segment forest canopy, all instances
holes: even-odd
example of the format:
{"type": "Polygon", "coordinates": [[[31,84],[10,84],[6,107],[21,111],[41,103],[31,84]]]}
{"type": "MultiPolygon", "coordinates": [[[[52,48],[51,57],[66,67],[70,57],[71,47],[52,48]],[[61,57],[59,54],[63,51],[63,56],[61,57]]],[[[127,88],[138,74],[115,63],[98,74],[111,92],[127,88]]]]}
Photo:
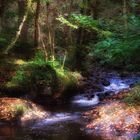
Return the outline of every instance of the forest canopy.
{"type": "Polygon", "coordinates": [[[76,1],[72,0],[68,1],[60,0],[61,1],[47,0],[16,0],[10,1],[2,0],[0,3],[0,49],[4,52],[0,54],[8,53],[15,56],[21,58],[28,59],[32,58],[38,49],[44,53],[47,60],[56,60],[61,61],[66,57],[62,57],[63,56],[67,55],[66,60],[66,64],[74,62],[72,67],[75,68],[80,59],[82,59],[81,65],[88,59],[93,59],[98,63],[102,65],[107,65],[113,67],[122,67],[127,69],[134,70],[138,69],[140,60],[138,56],[140,51],[139,42],[139,35],[140,21],[139,12],[140,2],[135,0],[121,0],[117,1],[111,0],[80,0],[76,1]]]}

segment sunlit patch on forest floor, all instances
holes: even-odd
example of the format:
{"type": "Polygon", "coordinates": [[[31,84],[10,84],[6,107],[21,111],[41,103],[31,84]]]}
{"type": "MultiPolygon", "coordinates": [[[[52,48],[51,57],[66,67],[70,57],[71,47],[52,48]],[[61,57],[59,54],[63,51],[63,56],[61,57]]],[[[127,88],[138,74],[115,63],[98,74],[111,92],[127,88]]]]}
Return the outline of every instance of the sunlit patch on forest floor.
{"type": "Polygon", "coordinates": [[[125,135],[131,133],[137,133],[139,132],[140,122],[140,107],[129,106],[124,103],[117,101],[111,103],[104,105],[103,105],[85,114],[89,116],[90,116],[92,120],[86,127],[93,130],[93,132],[99,133],[111,136],[120,136],[125,135]]]}
{"type": "MultiPolygon", "coordinates": [[[[112,140],[118,139],[125,140],[131,139],[133,137],[138,136],[140,128],[140,108],[139,104],[128,104],[128,102],[123,102],[125,101],[120,99],[123,99],[126,95],[128,99],[128,95],[131,93],[135,94],[137,93],[134,93],[135,89],[135,87],[133,90],[125,95],[125,93],[123,93],[117,96],[117,95],[107,100],[104,100],[102,105],[96,107],[92,110],[84,114],[86,118],[90,119],[89,123],[87,124],[86,129],[93,134],[97,134],[102,135],[102,136],[112,140]]],[[[136,95],[131,95],[134,96],[136,95]]]]}
{"type": "Polygon", "coordinates": [[[20,123],[22,124],[27,123],[31,121],[34,121],[39,119],[39,120],[43,118],[45,118],[49,116],[49,112],[44,111],[41,107],[37,105],[30,101],[16,98],[0,98],[0,120],[4,122],[16,123],[20,123]]]}

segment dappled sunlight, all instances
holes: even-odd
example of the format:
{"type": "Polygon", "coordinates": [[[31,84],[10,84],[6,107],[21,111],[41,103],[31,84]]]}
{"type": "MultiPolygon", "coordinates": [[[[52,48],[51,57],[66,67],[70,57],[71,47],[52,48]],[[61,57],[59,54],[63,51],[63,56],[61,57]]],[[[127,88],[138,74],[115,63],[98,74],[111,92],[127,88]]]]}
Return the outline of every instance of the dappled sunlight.
{"type": "Polygon", "coordinates": [[[122,136],[127,134],[130,133],[137,133],[139,132],[140,122],[140,107],[131,106],[127,105],[126,104],[119,101],[115,101],[113,102],[104,104],[106,105],[101,105],[101,106],[92,111],[85,113],[85,116],[90,116],[90,117],[92,120],[86,127],[93,130],[93,132],[97,132],[102,133],[102,132],[106,134],[118,135],[122,136]]]}
{"type": "Polygon", "coordinates": [[[0,101],[0,120],[1,120],[13,123],[15,122],[16,123],[20,123],[24,125],[25,124],[29,122],[33,122],[31,121],[42,119],[48,116],[49,116],[49,112],[44,111],[41,107],[29,101],[21,99],[15,98],[1,98],[0,101]]]}
{"type": "Polygon", "coordinates": [[[25,63],[25,61],[21,59],[18,59],[14,61],[14,64],[21,65],[23,65],[27,63],[26,61],[25,63]]]}

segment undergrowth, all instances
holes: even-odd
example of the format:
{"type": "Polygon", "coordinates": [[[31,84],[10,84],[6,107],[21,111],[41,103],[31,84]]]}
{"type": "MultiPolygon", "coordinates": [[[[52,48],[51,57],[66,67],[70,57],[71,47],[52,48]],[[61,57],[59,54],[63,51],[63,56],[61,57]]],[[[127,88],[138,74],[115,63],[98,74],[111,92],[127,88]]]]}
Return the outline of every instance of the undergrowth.
{"type": "Polygon", "coordinates": [[[27,88],[28,90],[32,90],[38,92],[43,92],[44,88],[46,87],[50,87],[51,89],[51,93],[54,93],[58,91],[62,88],[64,88],[64,89],[68,86],[75,86],[78,82],[78,80],[80,76],[80,74],[76,72],[71,72],[68,70],[62,69],[62,67],[58,61],[46,61],[43,53],[42,52],[38,52],[32,61],[25,62],[21,65],[19,65],[19,67],[15,74],[12,78],[10,82],[7,83],[7,87],[14,86],[18,86],[23,88],[27,88]]]}

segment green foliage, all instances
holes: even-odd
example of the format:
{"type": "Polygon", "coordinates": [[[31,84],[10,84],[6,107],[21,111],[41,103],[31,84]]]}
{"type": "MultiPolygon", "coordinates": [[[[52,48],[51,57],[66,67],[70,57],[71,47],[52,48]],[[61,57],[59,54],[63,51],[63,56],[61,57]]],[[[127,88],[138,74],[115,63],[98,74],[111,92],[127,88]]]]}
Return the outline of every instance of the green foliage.
{"type": "MultiPolygon", "coordinates": [[[[1,10],[1,29],[0,46],[7,46],[6,52],[15,46],[16,42],[18,41],[20,45],[16,48],[21,50],[22,55],[28,54],[29,50],[28,49],[26,54],[26,48],[32,48],[26,44],[31,41],[33,45],[34,19],[37,13],[36,5],[39,1],[42,9],[38,10],[39,20],[38,18],[39,26],[39,47],[45,46],[48,55],[50,58],[50,52],[53,52],[54,48],[55,59],[58,54],[60,53],[56,50],[61,50],[63,46],[68,53],[67,60],[77,63],[78,58],[84,61],[87,56],[87,51],[83,48],[87,48],[86,44],[92,41],[94,42],[89,45],[91,49],[90,56],[94,56],[100,63],[104,65],[106,64],[110,66],[125,66],[130,69],[138,68],[139,64],[139,51],[140,23],[139,10],[140,4],[136,0],[126,1],[126,14],[124,11],[124,6],[122,1],[109,0],[105,1],[89,0],[67,1],[43,0],[28,0],[23,6],[23,10],[18,10],[19,6],[17,1],[8,0],[3,2],[3,6],[1,10]],[[20,28],[17,30],[17,27],[20,23],[24,13],[19,13],[25,10],[25,15],[27,15],[27,25],[23,26],[23,29],[19,37],[20,32],[17,32],[17,37],[12,39],[14,41],[10,41],[12,36],[16,33],[16,30],[20,31],[20,28]],[[70,49],[69,49],[71,45],[75,49],[73,56],[72,54],[73,59],[69,59],[70,49]],[[58,27],[59,26],[57,21],[59,21],[62,26],[58,27]],[[128,23],[128,30],[124,28],[128,23]],[[22,49],[22,40],[24,45],[23,52],[22,49]],[[72,29],[79,29],[78,31],[70,30],[72,29]],[[33,1],[35,3],[31,6],[33,1]],[[59,14],[60,16],[56,18],[59,14]],[[66,26],[71,27],[67,28],[66,26]],[[23,41],[25,38],[25,42],[23,41]]],[[[48,61],[46,62],[45,58],[41,54],[37,54],[33,60],[27,63],[30,65],[37,65],[40,67],[47,64],[53,68],[53,69],[60,68],[60,65],[58,61],[48,61]]],[[[23,77],[25,68],[21,68],[21,71],[16,73],[19,75],[19,81],[25,80],[23,77]]],[[[14,51],[12,52],[16,57],[20,54],[14,51]]],[[[33,55],[29,54],[27,60],[33,55]]]]}
{"type": "Polygon", "coordinates": [[[41,2],[49,3],[53,0],[41,0],[41,2]]]}
{"type": "Polygon", "coordinates": [[[15,11],[9,10],[8,12],[7,10],[5,14],[6,18],[14,18],[18,15],[17,14],[15,11]]]}
{"type": "Polygon", "coordinates": [[[57,18],[56,19],[61,22],[62,25],[66,25],[74,29],[78,29],[78,26],[71,23],[69,22],[71,21],[69,21],[61,15],[57,18]]]}
{"type": "Polygon", "coordinates": [[[33,62],[39,64],[37,65],[41,64],[41,65],[45,63],[46,63],[45,56],[43,52],[42,51],[38,51],[35,55],[35,56],[33,60],[33,62]]]}
{"type": "Polygon", "coordinates": [[[36,87],[53,86],[51,87],[55,86],[55,82],[57,85],[57,79],[56,74],[53,67],[51,67],[56,65],[53,65],[53,62],[49,62],[45,61],[45,58],[43,57],[43,53],[39,52],[39,54],[38,52],[33,60],[26,63],[22,65],[21,64],[19,68],[16,72],[15,76],[13,77],[11,82],[16,84],[17,85],[25,87],[30,87],[28,88],[36,87]]]}
{"type": "Polygon", "coordinates": [[[36,56],[32,59],[33,60],[28,63],[32,64],[32,63],[40,66],[44,65],[48,65],[52,67],[53,69],[58,68],[62,67],[61,66],[59,62],[54,60],[55,61],[50,60],[46,60],[45,54],[41,51],[39,51],[34,55],[36,56]]]}
{"type": "MultiPolygon", "coordinates": [[[[102,37],[100,37],[100,39],[96,44],[92,43],[89,44],[91,51],[90,55],[95,57],[97,61],[99,61],[101,65],[108,65],[114,67],[127,68],[125,69],[132,70],[140,70],[140,56],[139,58],[140,50],[140,36],[139,32],[140,22],[140,18],[136,16],[132,15],[128,17],[130,18],[129,19],[128,26],[129,28],[127,32],[123,30],[124,27],[116,24],[111,26],[109,23],[109,30],[112,30],[114,33],[115,34],[111,36],[106,38],[102,37]],[[116,28],[116,27],[118,27],[118,31],[116,28]],[[115,29],[114,27],[115,26],[115,29]]],[[[105,24],[101,26],[105,27],[105,24]]]]}
{"type": "Polygon", "coordinates": [[[36,63],[28,63],[28,64],[21,66],[20,67],[18,71],[17,71],[15,76],[12,78],[12,82],[24,87],[35,88],[40,88],[46,86],[51,86],[53,87],[56,82],[56,84],[58,83],[54,80],[57,80],[57,78],[54,71],[47,63],[42,65],[40,63],[39,65],[36,63]]]}
{"type": "Polygon", "coordinates": [[[132,65],[133,66],[139,65],[140,60],[139,56],[140,52],[140,48],[139,44],[140,44],[139,36],[133,37],[130,36],[129,38],[125,39],[121,39],[114,37],[116,38],[108,38],[99,42],[94,46],[95,45],[91,44],[90,45],[93,49],[93,55],[96,59],[100,60],[100,63],[104,65],[104,64],[108,64],[114,66],[124,66],[128,67],[132,65]]]}
{"type": "Polygon", "coordinates": [[[0,37],[0,48],[2,46],[3,47],[7,42],[8,41],[4,38],[0,37]]]}
{"type": "Polygon", "coordinates": [[[45,56],[41,51],[37,52],[33,60],[23,64],[24,65],[20,65],[18,70],[17,70],[15,75],[12,79],[10,83],[10,84],[24,87],[28,89],[32,89],[39,93],[40,92],[46,87],[51,87],[51,91],[54,92],[60,89],[61,88],[65,87],[72,85],[76,85],[78,81],[78,74],[76,73],[72,73],[68,71],[61,68],[61,66],[58,61],[47,61],[45,60],[45,56]]]}
{"type": "Polygon", "coordinates": [[[81,27],[92,30],[98,31],[99,30],[98,27],[99,29],[99,25],[98,21],[93,19],[92,17],[84,15],[78,14],[74,14],[76,13],[72,14],[71,13],[70,19],[72,22],[80,27],[81,27]]]}
{"type": "Polygon", "coordinates": [[[72,14],[67,18],[69,19],[64,18],[61,14],[57,19],[58,20],[63,24],[66,25],[75,29],[78,29],[80,27],[87,28],[85,29],[92,30],[90,29],[97,31],[98,31],[99,24],[98,21],[93,19],[92,17],[84,15],[78,14],[72,13],[74,14],[72,14]]]}
{"type": "Polygon", "coordinates": [[[67,70],[59,69],[55,69],[56,71],[57,76],[59,80],[59,86],[62,90],[63,88],[63,91],[67,93],[68,91],[69,93],[69,90],[75,89],[77,86],[80,79],[82,78],[80,73],[76,72],[71,72],[67,70]]]}
{"type": "MultiPolygon", "coordinates": [[[[54,0],[41,0],[39,1],[43,4],[49,4],[54,0]]],[[[38,0],[31,0],[34,2],[38,2],[38,0]]]]}
{"type": "Polygon", "coordinates": [[[99,30],[99,36],[100,38],[103,37],[105,38],[110,37],[114,34],[113,33],[109,31],[99,30]]]}
{"type": "Polygon", "coordinates": [[[69,18],[65,18],[61,15],[56,19],[61,22],[62,25],[66,25],[74,29],[77,29],[81,27],[81,28],[85,29],[90,32],[95,31],[101,36],[106,37],[108,37],[112,35],[112,33],[110,31],[102,30],[98,20],[93,19],[91,16],[88,16],[80,14],[72,13],[74,14],[71,14],[67,17],[69,18]]]}
{"type": "Polygon", "coordinates": [[[28,79],[25,75],[24,69],[22,66],[19,71],[18,69],[17,73],[16,71],[16,75],[17,76],[13,77],[12,82],[18,84],[19,85],[28,84],[28,79]]]}
{"type": "Polygon", "coordinates": [[[27,110],[27,107],[23,104],[24,105],[21,104],[17,104],[19,105],[14,105],[10,108],[13,108],[13,115],[17,117],[18,116],[20,116],[24,114],[24,112],[28,111],[27,110]]]}
{"type": "Polygon", "coordinates": [[[138,85],[131,90],[133,91],[129,91],[131,92],[127,95],[126,96],[124,99],[124,101],[130,105],[139,105],[140,101],[140,84],[138,85]]]}

